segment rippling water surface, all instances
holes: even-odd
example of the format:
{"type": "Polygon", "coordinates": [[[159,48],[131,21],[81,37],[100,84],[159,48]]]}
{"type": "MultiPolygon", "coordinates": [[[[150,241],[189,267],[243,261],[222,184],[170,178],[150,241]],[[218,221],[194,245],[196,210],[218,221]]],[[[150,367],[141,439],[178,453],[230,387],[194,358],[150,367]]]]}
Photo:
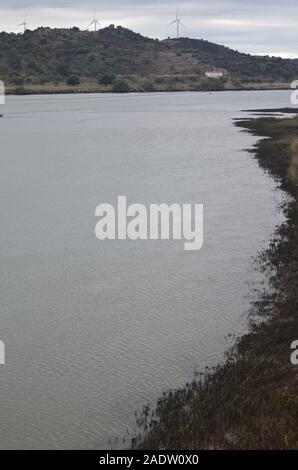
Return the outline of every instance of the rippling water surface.
{"type": "Polygon", "coordinates": [[[282,196],[249,154],[243,151],[257,140],[233,126],[233,118],[242,116],[241,109],[289,105],[289,92],[268,92],[134,94],[123,96],[101,95],[10,97],[1,111],[5,116],[0,121],[0,217],[0,339],[6,343],[6,366],[0,368],[0,448],[95,448],[109,446],[109,440],[122,435],[133,421],[135,411],[147,401],[153,401],[166,389],[179,386],[191,378],[195,365],[203,369],[220,361],[226,345],[225,335],[244,331],[248,306],[248,281],[253,281],[255,274],[249,271],[251,259],[266,243],[278,219],[277,207],[282,196]],[[202,252],[184,252],[182,242],[150,241],[134,242],[128,241],[100,242],[95,239],[95,207],[102,202],[116,203],[117,195],[127,195],[128,203],[203,203],[205,207],[205,243],[202,252]]]}

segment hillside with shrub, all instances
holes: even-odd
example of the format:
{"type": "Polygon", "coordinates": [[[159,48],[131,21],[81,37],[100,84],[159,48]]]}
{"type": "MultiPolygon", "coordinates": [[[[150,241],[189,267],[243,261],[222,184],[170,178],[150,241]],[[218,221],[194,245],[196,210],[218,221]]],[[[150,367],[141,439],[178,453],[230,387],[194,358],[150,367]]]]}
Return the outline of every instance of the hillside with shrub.
{"type": "Polygon", "coordinates": [[[112,90],[114,80],[125,79],[130,89],[138,91],[216,89],[249,87],[287,87],[291,81],[298,78],[298,60],[254,56],[237,52],[226,47],[214,44],[204,40],[182,38],[176,39],[158,40],[144,37],[120,26],[112,25],[97,32],[81,31],[77,28],[62,29],[39,28],[34,31],[27,30],[24,34],[0,33],[0,78],[5,81],[9,89],[30,89],[46,87],[57,87],[63,91],[63,87],[80,87],[84,92],[93,87],[95,91],[107,91],[112,90]],[[215,68],[220,68],[226,70],[227,76],[224,80],[207,80],[204,73],[215,68]]]}

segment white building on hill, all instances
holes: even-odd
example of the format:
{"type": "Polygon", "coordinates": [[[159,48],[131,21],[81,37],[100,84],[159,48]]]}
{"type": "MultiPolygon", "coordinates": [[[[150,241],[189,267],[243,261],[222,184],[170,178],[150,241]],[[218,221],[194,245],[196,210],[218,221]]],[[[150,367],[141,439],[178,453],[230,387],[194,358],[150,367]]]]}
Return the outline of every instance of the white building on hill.
{"type": "Polygon", "coordinates": [[[223,78],[227,76],[227,72],[225,70],[221,70],[215,69],[217,70],[207,71],[205,74],[206,77],[208,78],[219,79],[223,78]]]}

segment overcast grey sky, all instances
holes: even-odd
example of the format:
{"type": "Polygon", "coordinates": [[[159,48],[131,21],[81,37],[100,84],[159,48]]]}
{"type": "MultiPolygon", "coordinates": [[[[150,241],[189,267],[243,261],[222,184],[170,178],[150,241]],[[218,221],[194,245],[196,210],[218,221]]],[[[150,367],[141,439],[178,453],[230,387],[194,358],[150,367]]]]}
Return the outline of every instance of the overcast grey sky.
{"type": "Polygon", "coordinates": [[[33,29],[41,25],[46,26],[69,27],[76,25],[85,30],[93,16],[93,10],[96,6],[98,19],[103,27],[112,23],[122,25],[147,36],[162,38],[175,35],[175,27],[168,25],[176,16],[176,9],[179,4],[184,29],[180,32],[184,36],[206,39],[245,52],[261,54],[279,55],[283,57],[298,57],[298,0],[219,0],[197,1],[191,0],[178,2],[167,0],[28,0],[0,0],[0,30],[22,32],[22,27],[18,25],[28,12],[28,28],[33,29]]]}

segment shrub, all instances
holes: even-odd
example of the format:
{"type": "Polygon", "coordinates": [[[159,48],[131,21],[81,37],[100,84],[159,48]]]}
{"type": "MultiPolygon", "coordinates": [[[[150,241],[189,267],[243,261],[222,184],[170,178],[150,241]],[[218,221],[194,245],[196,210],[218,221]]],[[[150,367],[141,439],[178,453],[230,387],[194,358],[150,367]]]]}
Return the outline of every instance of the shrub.
{"type": "Polygon", "coordinates": [[[115,79],[113,83],[113,87],[112,89],[114,93],[127,93],[131,90],[127,81],[123,79],[115,79]]]}
{"type": "Polygon", "coordinates": [[[72,76],[68,77],[67,81],[67,85],[73,85],[71,86],[78,85],[80,84],[80,80],[79,76],[75,75],[70,75],[72,76]]]}
{"type": "Polygon", "coordinates": [[[14,93],[16,95],[25,95],[27,94],[26,90],[23,86],[19,86],[15,88],[14,93]]]}
{"type": "Polygon", "coordinates": [[[104,86],[112,85],[116,78],[117,77],[113,74],[104,74],[99,78],[98,83],[101,84],[106,85],[104,86]]]}
{"type": "Polygon", "coordinates": [[[69,67],[68,65],[63,63],[59,63],[56,67],[56,72],[60,75],[64,76],[64,77],[68,75],[69,71],[69,67]]]}
{"type": "Polygon", "coordinates": [[[24,83],[24,78],[22,77],[16,77],[13,79],[13,83],[18,86],[22,86],[24,83]]]}
{"type": "Polygon", "coordinates": [[[140,84],[144,92],[152,92],[156,91],[156,89],[155,84],[153,80],[149,78],[144,78],[146,79],[141,80],[140,84]]]}

